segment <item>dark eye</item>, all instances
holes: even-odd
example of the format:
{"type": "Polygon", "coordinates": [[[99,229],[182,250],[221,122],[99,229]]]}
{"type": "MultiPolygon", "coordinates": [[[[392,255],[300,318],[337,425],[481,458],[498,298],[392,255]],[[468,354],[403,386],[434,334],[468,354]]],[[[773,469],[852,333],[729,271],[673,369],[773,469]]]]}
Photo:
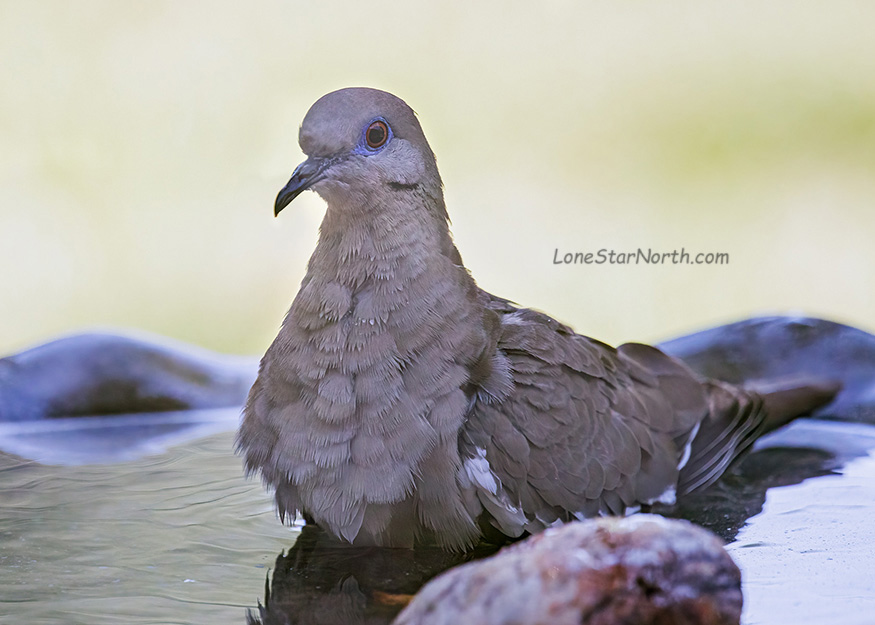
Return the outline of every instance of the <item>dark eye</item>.
{"type": "Polygon", "coordinates": [[[365,133],[365,139],[368,146],[373,149],[377,149],[383,146],[386,142],[389,136],[389,130],[387,124],[379,119],[370,124],[365,133]]]}

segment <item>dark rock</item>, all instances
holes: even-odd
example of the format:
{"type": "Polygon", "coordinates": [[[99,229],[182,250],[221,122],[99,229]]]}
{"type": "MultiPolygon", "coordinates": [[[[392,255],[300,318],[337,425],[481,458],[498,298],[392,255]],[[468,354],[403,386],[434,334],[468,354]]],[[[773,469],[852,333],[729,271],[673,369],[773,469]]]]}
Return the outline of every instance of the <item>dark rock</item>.
{"type": "Polygon", "coordinates": [[[735,384],[767,388],[779,380],[814,378],[826,378],[840,382],[843,388],[833,402],[813,414],[818,418],[875,423],[875,336],[859,329],[826,320],[803,317],[773,316],[746,320],[710,329],[661,343],[660,349],[680,359],[701,375],[735,384]]]}
{"type": "Polygon", "coordinates": [[[57,339],[0,360],[0,421],[25,421],[51,418],[174,411],[242,405],[256,372],[256,359],[221,355],[188,345],[145,335],[129,336],[105,333],[85,333],[57,339]]]}

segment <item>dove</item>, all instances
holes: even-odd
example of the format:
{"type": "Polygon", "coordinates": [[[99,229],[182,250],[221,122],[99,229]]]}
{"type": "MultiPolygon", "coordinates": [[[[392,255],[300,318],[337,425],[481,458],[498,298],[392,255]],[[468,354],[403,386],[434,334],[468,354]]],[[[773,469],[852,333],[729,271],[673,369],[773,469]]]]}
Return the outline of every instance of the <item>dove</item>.
{"type": "Polygon", "coordinates": [[[485,539],[512,539],[576,519],[646,510],[713,484],[760,436],[831,400],[838,387],[825,380],[764,393],[697,376],[683,363],[650,346],[631,342],[616,348],[579,334],[546,314],[479,289],[453,243],[437,163],[413,110],[396,95],[370,88],[346,88],[324,95],[308,111],[299,130],[299,145],[307,157],[275,199],[276,215],[305,190],[314,190],[328,204],[306,274],[277,335],[264,356],[244,408],[236,443],[248,473],[258,473],[273,491],[281,520],[301,518],[354,545],[396,547],[436,544],[450,550],[465,550],[485,539]]]}

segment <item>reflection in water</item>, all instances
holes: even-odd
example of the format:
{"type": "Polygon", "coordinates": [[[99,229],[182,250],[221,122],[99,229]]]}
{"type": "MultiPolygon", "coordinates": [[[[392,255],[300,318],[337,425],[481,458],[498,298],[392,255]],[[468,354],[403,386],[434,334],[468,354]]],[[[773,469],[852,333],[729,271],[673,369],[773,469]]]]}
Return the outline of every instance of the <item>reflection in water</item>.
{"type": "Polygon", "coordinates": [[[396,549],[373,547],[352,547],[338,541],[315,526],[306,526],[288,553],[278,555],[271,580],[266,582],[264,603],[259,605],[257,613],[249,612],[247,623],[269,625],[277,624],[314,625],[373,623],[389,623],[420,587],[437,574],[453,566],[494,553],[498,546],[482,545],[472,553],[452,554],[438,548],[396,549]]]}
{"type": "Polygon", "coordinates": [[[735,471],[728,474],[707,490],[684,497],[673,510],[660,512],[672,517],[687,519],[709,529],[727,542],[734,541],[738,533],[748,520],[762,511],[768,488],[798,484],[809,478],[833,474],[839,465],[834,455],[828,451],[807,448],[775,447],[753,452],[741,461],[735,471]]]}

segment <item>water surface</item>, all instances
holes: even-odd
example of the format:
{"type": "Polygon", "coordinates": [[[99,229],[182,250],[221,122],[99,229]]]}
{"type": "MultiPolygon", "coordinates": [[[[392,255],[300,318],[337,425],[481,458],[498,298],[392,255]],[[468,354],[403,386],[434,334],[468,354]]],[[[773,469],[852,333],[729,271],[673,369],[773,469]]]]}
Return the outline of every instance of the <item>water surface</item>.
{"type": "MultiPolygon", "coordinates": [[[[388,622],[408,593],[454,559],[432,553],[422,554],[337,551],[316,535],[294,547],[301,528],[283,528],[259,482],[243,478],[240,460],[232,453],[235,408],[217,420],[220,432],[155,453],[166,440],[167,431],[139,432],[140,440],[131,446],[152,454],[112,464],[49,465],[0,452],[0,621],[7,623],[246,623],[248,609],[258,619],[260,601],[266,622],[280,622],[289,615],[298,623],[388,622]]],[[[682,512],[732,541],[728,548],[745,575],[746,623],[866,623],[875,604],[875,592],[869,559],[875,534],[871,521],[875,498],[875,426],[804,420],[764,440],[734,474],[682,512]]],[[[65,438],[86,447],[89,439],[68,430],[65,438]]],[[[36,433],[25,431],[19,438],[37,443],[36,433]]]]}
{"type": "Polygon", "coordinates": [[[258,482],[244,479],[239,459],[232,454],[233,432],[226,431],[170,449],[165,453],[117,464],[74,466],[47,466],[0,453],[0,614],[14,615],[14,622],[43,623],[229,623],[245,621],[245,608],[254,606],[262,591],[265,573],[280,551],[291,546],[297,532],[278,524],[270,499],[258,482]]]}

